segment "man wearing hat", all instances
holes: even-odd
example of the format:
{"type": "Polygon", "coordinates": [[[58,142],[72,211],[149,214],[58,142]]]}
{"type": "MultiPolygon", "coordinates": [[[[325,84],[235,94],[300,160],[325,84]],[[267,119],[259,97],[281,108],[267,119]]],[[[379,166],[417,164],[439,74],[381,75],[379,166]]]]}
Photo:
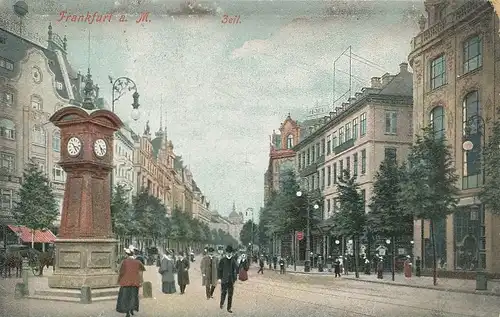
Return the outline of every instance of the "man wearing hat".
{"type": "Polygon", "coordinates": [[[218,259],[214,256],[215,251],[213,247],[208,248],[206,253],[202,259],[200,267],[202,275],[202,284],[206,289],[206,296],[207,300],[213,297],[214,290],[215,290],[218,278],[218,259]]]}
{"type": "Polygon", "coordinates": [[[232,314],[232,300],[234,289],[234,284],[237,280],[238,266],[236,260],[233,256],[233,248],[229,244],[226,248],[226,253],[221,259],[219,263],[218,270],[218,278],[221,282],[221,291],[220,308],[223,309],[226,296],[228,300],[227,305],[227,311],[232,314]]]}

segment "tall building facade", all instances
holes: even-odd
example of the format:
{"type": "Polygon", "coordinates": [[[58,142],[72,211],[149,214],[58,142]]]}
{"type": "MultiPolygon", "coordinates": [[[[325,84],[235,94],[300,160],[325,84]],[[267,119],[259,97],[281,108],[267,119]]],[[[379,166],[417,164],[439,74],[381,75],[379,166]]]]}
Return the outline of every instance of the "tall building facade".
{"type": "MultiPolygon", "coordinates": [[[[477,1],[435,1],[424,1],[427,15],[420,18],[420,32],[412,40],[409,61],[414,71],[414,121],[415,131],[430,124],[435,131],[446,137],[451,147],[460,181],[457,185],[460,189],[459,198],[459,209],[445,220],[433,224],[435,229],[437,250],[440,267],[450,270],[466,270],[485,269],[489,272],[500,272],[500,243],[497,238],[500,233],[500,218],[493,215],[486,210],[477,196],[484,181],[484,174],[481,159],[482,149],[489,135],[492,122],[499,119],[500,99],[500,42],[498,38],[499,25],[498,18],[489,2],[477,1]],[[474,151],[463,149],[465,139],[472,141],[474,151]]],[[[414,234],[415,248],[414,253],[421,256],[428,267],[431,266],[431,245],[429,224],[426,220],[415,221],[414,234]]]]}
{"type": "Polygon", "coordinates": [[[81,99],[80,91],[82,87],[83,76],[73,71],[68,61],[66,39],[61,37],[52,31],[52,26],[49,25],[47,36],[47,46],[43,46],[17,34],[13,29],[5,28],[0,28],[0,44],[3,48],[0,53],[0,169],[0,212],[5,222],[12,221],[10,211],[13,207],[21,183],[23,170],[28,162],[36,163],[41,170],[46,172],[61,208],[62,203],[65,179],[65,173],[58,164],[61,148],[61,142],[59,130],[49,122],[50,116],[60,108],[70,103],[74,103],[81,99]]]}
{"type": "Polygon", "coordinates": [[[344,170],[352,176],[356,175],[362,194],[365,198],[365,207],[369,204],[376,173],[381,163],[385,158],[406,159],[412,140],[412,73],[408,71],[408,63],[401,63],[399,67],[399,73],[392,75],[387,73],[380,77],[372,77],[371,86],[364,88],[332,111],[329,117],[325,117],[323,125],[316,129],[311,135],[296,146],[296,165],[303,184],[309,191],[320,190],[324,200],[319,202],[323,222],[319,227],[312,230],[312,244],[311,251],[318,254],[331,254],[339,251],[334,243],[339,237],[332,239],[327,233],[333,224],[329,220],[338,209],[338,178],[344,170]]]}

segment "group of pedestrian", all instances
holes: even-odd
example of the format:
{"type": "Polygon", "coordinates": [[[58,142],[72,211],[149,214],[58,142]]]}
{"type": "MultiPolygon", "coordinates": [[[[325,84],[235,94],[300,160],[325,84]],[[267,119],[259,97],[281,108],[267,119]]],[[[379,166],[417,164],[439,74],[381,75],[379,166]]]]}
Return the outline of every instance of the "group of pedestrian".
{"type": "Polygon", "coordinates": [[[185,256],[184,252],[179,252],[177,259],[174,258],[175,250],[166,250],[162,257],[158,271],[161,276],[162,280],[162,292],[165,294],[171,294],[176,293],[175,278],[177,274],[177,284],[179,285],[180,293],[181,295],[185,294],[186,287],[190,282],[189,276],[190,262],[185,256]]]}

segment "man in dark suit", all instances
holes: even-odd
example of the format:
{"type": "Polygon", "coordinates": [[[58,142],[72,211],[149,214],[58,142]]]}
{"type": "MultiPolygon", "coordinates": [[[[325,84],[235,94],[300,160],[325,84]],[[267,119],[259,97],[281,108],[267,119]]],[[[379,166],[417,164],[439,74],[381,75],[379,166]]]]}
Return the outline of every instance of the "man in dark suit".
{"type": "Polygon", "coordinates": [[[228,302],[227,305],[227,311],[232,314],[232,300],[234,289],[234,284],[237,279],[238,268],[238,264],[233,256],[234,252],[232,246],[228,245],[226,248],[226,253],[221,259],[219,263],[218,270],[218,278],[221,282],[221,293],[220,308],[223,309],[225,300],[227,295],[228,302]]]}

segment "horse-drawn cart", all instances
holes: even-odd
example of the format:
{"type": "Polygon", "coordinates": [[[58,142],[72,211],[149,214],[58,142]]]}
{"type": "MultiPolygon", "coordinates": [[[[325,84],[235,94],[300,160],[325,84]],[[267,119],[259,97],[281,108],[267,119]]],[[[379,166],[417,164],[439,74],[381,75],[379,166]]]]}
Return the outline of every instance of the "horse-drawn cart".
{"type": "Polygon", "coordinates": [[[36,250],[29,247],[25,245],[8,245],[2,255],[3,260],[1,261],[2,267],[2,273],[4,273],[0,275],[10,276],[11,272],[11,268],[16,270],[16,277],[20,277],[23,263],[23,258],[28,259],[28,264],[31,270],[35,276],[40,276],[41,272],[40,252],[36,250]]]}

